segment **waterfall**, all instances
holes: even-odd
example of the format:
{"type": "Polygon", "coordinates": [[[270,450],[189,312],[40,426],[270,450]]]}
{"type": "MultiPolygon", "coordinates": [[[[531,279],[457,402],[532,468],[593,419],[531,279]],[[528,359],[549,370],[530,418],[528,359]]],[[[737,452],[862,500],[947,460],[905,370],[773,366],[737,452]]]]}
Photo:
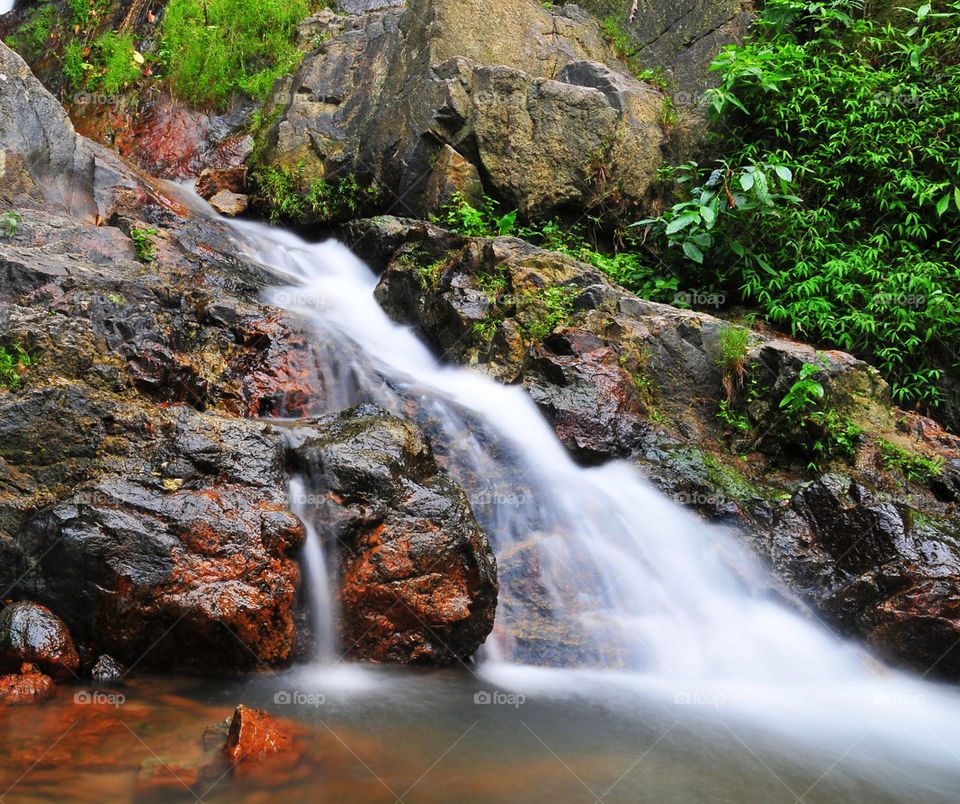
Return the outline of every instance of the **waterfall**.
{"type": "MultiPolygon", "coordinates": [[[[478,671],[486,681],[508,688],[609,701],[620,711],[655,701],[696,718],[716,717],[725,729],[730,717],[813,750],[831,750],[841,758],[854,748],[873,773],[894,759],[945,772],[960,755],[960,697],[953,689],[881,667],[814,620],[759,591],[767,574],[729,532],[699,520],[658,492],[625,462],[587,469],[575,464],[526,394],[519,388],[500,385],[477,371],[441,365],[410,330],[393,324],[372,297],[377,277],[343,245],[332,241],[311,245],[288,233],[258,224],[234,222],[242,254],[290,277],[290,285],[271,291],[269,300],[303,318],[315,330],[322,386],[312,413],[319,414],[370,401],[418,422],[430,438],[437,456],[466,493],[499,558],[501,586],[496,625],[483,650],[478,671]],[[581,668],[545,669],[536,640],[557,627],[578,635],[578,653],[563,658],[581,668]],[[532,606],[505,568],[517,551],[528,551],[544,593],[532,606]],[[511,626],[539,616],[542,621],[521,639],[511,626]]],[[[306,557],[308,578],[317,578],[319,543],[311,532],[306,557]]],[[[314,609],[330,611],[329,592],[314,581],[314,609]]]]}
{"type": "MultiPolygon", "coordinates": [[[[787,607],[751,591],[745,579],[761,577],[762,571],[728,533],[700,521],[656,491],[628,465],[617,462],[597,469],[576,466],[524,391],[499,384],[477,372],[441,365],[412,332],[391,322],[372,296],[377,278],[345,246],[332,241],[312,246],[289,234],[255,224],[239,224],[249,255],[300,282],[274,291],[271,301],[310,320],[326,350],[323,384],[329,392],[317,400],[316,413],[370,401],[417,420],[426,430],[453,477],[462,485],[499,558],[521,550],[536,556],[550,621],[577,634],[582,646],[578,661],[591,666],[620,667],[676,678],[828,678],[864,672],[859,653],[787,607]]],[[[487,656],[523,664],[536,649],[496,628],[485,651],[487,656]]],[[[502,575],[498,622],[523,623],[532,615],[508,578],[502,575]]]]}
{"type": "Polygon", "coordinates": [[[333,569],[327,560],[324,545],[310,517],[309,508],[310,497],[301,477],[293,477],[289,485],[289,509],[303,521],[306,535],[301,558],[301,565],[312,634],[312,655],[317,662],[326,663],[334,661],[338,654],[336,648],[336,603],[332,588],[333,569]]]}

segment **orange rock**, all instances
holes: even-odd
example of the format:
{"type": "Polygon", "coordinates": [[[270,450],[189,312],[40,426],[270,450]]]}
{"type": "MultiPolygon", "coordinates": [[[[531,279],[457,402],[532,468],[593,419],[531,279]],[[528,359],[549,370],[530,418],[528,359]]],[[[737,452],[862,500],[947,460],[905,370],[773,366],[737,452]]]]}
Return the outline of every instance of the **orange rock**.
{"type": "Polygon", "coordinates": [[[239,705],[235,711],[231,721],[224,752],[236,775],[246,778],[251,778],[263,784],[278,785],[309,772],[309,768],[301,767],[298,774],[297,766],[304,752],[304,746],[300,739],[302,734],[299,728],[293,724],[284,722],[263,711],[239,705]]]}
{"type": "Polygon", "coordinates": [[[21,668],[21,675],[12,674],[0,677],[0,705],[9,704],[20,704],[31,703],[46,697],[53,691],[53,680],[48,676],[40,673],[36,666],[25,662],[21,668]]]}

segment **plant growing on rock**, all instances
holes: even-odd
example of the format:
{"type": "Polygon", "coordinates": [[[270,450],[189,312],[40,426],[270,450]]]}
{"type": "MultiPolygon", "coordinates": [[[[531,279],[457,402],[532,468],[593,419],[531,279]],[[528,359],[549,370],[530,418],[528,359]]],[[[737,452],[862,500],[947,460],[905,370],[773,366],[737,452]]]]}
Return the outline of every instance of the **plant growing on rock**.
{"type": "Polygon", "coordinates": [[[0,221],[7,226],[7,239],[12,240],[15,234],[17,228],[23,217],[18,213],[14,211],[9,211],[0,216],[0,221]]]}
{"type": "Polygon", "coordinates": [[[744,362],[749,341],[749,330],[741,327],[727,326],[720,331],[719,342],[719,353],[717,357],[717,362],[721,369],[722,382],[726,396],[726,405],[731,405],[742,387],[745,375],[744,362]]]}
{"type": "Polygon", "coordinates": [[[151,262],[155,257],[155,245],[153,239],[157,234],[156,230],[152,228],[141,229],[135,228],[130,230],[130,237],[133,242],[136,252],[137,258],[143,262],[151,262]]]}
{"type": "Polygon", "coordinates": [[[35,362],[19,344],[14,344],[8,347],[0,347],[0,388],[15,390],[20,386],[22,379],[21,372],[35,362]]]}
{"type": "Polygon", "coordinates": [[[925,483],[942,473],[942,461],[929,459],[909,452],[905,449],[884,439],[878,439],[876,445],[882,467],[889,471],[898,471],[910,482],[925,483]]]}
{"type": "Polygon", "coordinates": [[[814,376],[822,370],[818,365],[806,363],[801,366],[798,379],[792,384],[779,403],[779,407],[784,413],[787,426],[784,436],[808,458],[808,468],[818,472],[821,462],[837,459],[852,460],[863,431],[848,418],[825,406],[827,401],[824,386],[814,376]]]}

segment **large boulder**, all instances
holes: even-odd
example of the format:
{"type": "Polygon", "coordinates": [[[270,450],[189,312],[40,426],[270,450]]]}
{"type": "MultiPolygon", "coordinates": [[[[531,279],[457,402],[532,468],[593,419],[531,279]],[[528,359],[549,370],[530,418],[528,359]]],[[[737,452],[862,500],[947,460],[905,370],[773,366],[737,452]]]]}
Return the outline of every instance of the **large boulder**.
{"type": "Polygon", "coordinates": [[[279,81],[264,113],[278,116],[268,135],[263,155],[267,163],[297,172],[304,183],[322,176],[334,182],[352,173],[378,188],[386,206],[402,213],[424,214],[446,199],[436,193],[452,161],[466,160],[477,170],[485,192],[529,215],[545,215],[599,203],[615,191],[620,204],[637,204],[645,197],[660,163],[662,95],[634,78],[617,59],[594,20],[573,6],[551,11],[530,0],[456,2],[452,0],[413,0],[406,6],[331,22],[327,11],[322,23],[332,36],[306,57],[293,77],[279,81]]]}
{"type": "MultiPolygon", "coordinates": [[[[724,362],[721,341],[735,325],[704,312],[641,300],[617,286],[594,267],[511,238],[480,239],[456,237],[424,222],[382,218],[355,223],[349,231],[382,274],[375,296],[394,320],[414,326],[440,355],[526,389],[573,456],[585,464],[628,458],[671,498],[733,528],[772,567],[777,578],[842,633],[860,638],[893,662],[960,679],[960,560],[955,521],[960,493],[960,441],[928,419],[891,407],[889,388],[873,367],[843,352],[823,351],[769,333],[747,332],[740,370],[724,362]],[[848,452],[827,453],[822,445],[831,432],[799,429],[780,404],[800,378],[804,364],[815,365],[832,426],[848,440],[848,452]],[[735,401],[723,414],[731,390],[735,401]],[[377,240],[391,249],[369,247],[377,240]],[[433,267],[426,282],[423,267],[433,267]]],[[[536,566],[522,548],[501,561],[501,577],[536,601],[536,566]]],[[[516,623],[518,633],[546,633],[541,623],[516,623]]]]}
{"type": "Polygon", "coordinates": [[[321,537],[333,544],[339,560],[342,648],[350,658],[380,662],[450,663],[467,659],[479,648],[492,628],[497,601],[496,561],[486,537],[476,522],[462,490],[438,466],[427,441],[417,427],[370,405],[314,421],[306,420],[292,431],[294,463],[308,478],[316,503],[310,512],[321,537]]]}

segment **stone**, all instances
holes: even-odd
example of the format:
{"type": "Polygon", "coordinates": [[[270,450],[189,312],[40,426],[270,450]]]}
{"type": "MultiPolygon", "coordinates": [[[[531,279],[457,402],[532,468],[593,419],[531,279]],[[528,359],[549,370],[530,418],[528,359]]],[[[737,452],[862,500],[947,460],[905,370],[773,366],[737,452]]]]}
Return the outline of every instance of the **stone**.
{"type": "Polygon", "coordinates": [[[311,512],[318,534],[336,548],[340,569],[341,637],[343,651],[351,659],[381,662],[447,664],[468,659],[481,645],[493,626],[497,598],[496,561],[487,539],[477,523],[462,490],[440,470],[425,438],[416,426],[374,406],[362,406],[340,414],[298,424],[291,434],[294,465],[309,479],[309,488],[320,501],[311,512]]]}
{"type": "Polygon", "coordinates": [[[249,203],[249,197],[245,195],[235,193],[228,190],[221,190],[214,195],[209,199],[209,203],[215,210],[221,214],[229,216],[235,216],[241,214],[246,210],[249,203]]]}
{"type": "Polygon", "coordinates": [[[294,76],[279,81],[265,115],[278,115],[265,138],[263,154],[268,164],[292,170],[300,166],[304,186],[317,176],[332,180],[351,172],[364,184],[376,184],[385,207],[398,215],[425,216],[457,188],[475,198],[481,176],[486,193],[528,215],[550,215],[608,201],[612,192],[624,206],[640,204],[656,177],[664,135],[658,123],[663,99],[657,91],[628,75],[593,19],[571,6],[552,11],[527,0],[492,1],[412,0],[407,6],[338,19],[341,30],[332,30],[326,17],[320,35],[332,35],[306,56],[294,76]],[[567,64],[587,61],[619,75],[619,95],[610,97],[591,86],[569,82],[560,76],[567,64]]]}
{"type": "Polygon", "coordinates": [[[197,179],[195,188],[197,193],[207,200],[221,192],[225,190],[237,194],[243,194],[246,187],[246,167],[235,167],[222,169],[206,169],[201,172],[197,179]]]}
{"type": "Polygon", "coordinates": [[[35,665],[26,663],[21,666],[20,674],[12,674],[0,676],[0,706],[14,704],[23,704],[32,703],[47,697],[53,692],[54,683],[51,677],[41,673],[35,665]]]}
{"type": "Polygon", "coordinates": [[[103,654],[98,659],[91,671],[91,675],[94,680],[101,682],[114,682],[120,680],[124,676],[126,669],[108,654],[103,654]]]}
{"type": "Polygon", "coordinates": [[[25,601],[8,605],[0,614],[0,670],[11,671],[26,662],[38,665],[47,674],[59,680],[75,676],[79,668],[79,658],[66,625],[46,607],[25,601]]]}

